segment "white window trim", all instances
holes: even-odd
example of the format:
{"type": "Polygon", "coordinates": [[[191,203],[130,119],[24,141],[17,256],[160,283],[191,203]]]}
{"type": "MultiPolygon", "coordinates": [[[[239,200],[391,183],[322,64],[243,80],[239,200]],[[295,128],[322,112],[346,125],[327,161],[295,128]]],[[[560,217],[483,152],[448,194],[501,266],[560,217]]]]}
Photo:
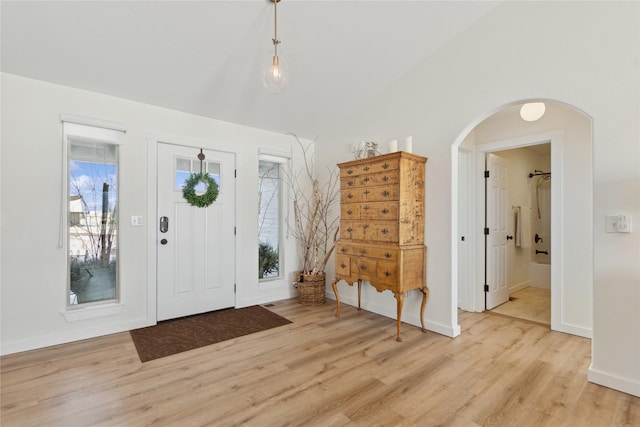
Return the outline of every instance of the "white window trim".
{"type": "MultiPolygon", "coordinates": [[[[126,128],[124,124],[69,114],[61,114],[62,130],[62,173],[60,217],[60,230],[58,247],[63,249],[66,258],[68,255],[69,248],[68,229],[68,208],[66,200],[68,195],[69,177],[68,160],[70,139],[87,139],[120,146],[125,142],[126,128]]],[[[75,307],[69,305],[68,260],[67,262],[67,274],[65,282],[65,309],[60,312],[67,321],[71,322],[115,315],[119,314],[123,306],[121,295],[121,289],[118,289],[118,299],[112,300],[107,300],[103,303],[98,302],[85,304],[75,307]]],[[[118,152],[118,184],[120,181],[120,152],[118,152]]],[[[121,209],[118,202],[118,212],[121,209]]],[[[118,276],[118,286],[120,286],[120,281],[118,276]]]]}
{"type": "MultiPolygon", "coordinates": [[[[284,243],[288,236],[288,232],[287,219],[289,215],[288,206],[288,199],[289,195],[288,188],[285,181],[281,175],[279,179],[281,192],[279,203],[280,214],[279,223],[279,272],[278,277],[258,278],[258,282],[260,287],[265,289],[282,286],[283,279],[286,283],[286,251],[284,243]]],[[[259,149],[258,156],[258,161],[266,161],[281,164],[281,173],[289,173],[289,168],[292,154],[280,151],[267,149],[259,149]]]]}

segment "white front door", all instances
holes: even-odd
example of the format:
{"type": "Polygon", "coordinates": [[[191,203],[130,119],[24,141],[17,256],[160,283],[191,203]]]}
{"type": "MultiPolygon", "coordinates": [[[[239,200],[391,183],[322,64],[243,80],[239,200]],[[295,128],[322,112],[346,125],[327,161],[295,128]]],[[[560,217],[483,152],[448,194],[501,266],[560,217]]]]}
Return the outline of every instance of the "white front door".
{"type": "Polygon", "coordinates": [[[486,276],[488,288],[486,292],[486,309],[489,310],[509,300],[509,294],[507,276],[507,253],[508,217],[510,209],[509,203],[507,164],[506,160],[493,154],[487,154],[487,169],[489,173],[486,189],[486,226],[489,232],[486,247],[486,276]]]}
{"type": "MultiPolygon", "coordinates": [[[[182,196],[182,185],[192,172],[197,173],[201,171],[201,162],[197,157],[201,149],[158,143],[158,213],[156,221],[157,245],[157,316],[159,321],[235,306],[235,154],[209,150],[203,150],[202,172],[207,172],[219,184],[219,194],[215,202],[205,208],[192,206],[182,196]]],[[[196,186],[197,194],[202,194],[204,187],[199,192],[196,186]]]]}

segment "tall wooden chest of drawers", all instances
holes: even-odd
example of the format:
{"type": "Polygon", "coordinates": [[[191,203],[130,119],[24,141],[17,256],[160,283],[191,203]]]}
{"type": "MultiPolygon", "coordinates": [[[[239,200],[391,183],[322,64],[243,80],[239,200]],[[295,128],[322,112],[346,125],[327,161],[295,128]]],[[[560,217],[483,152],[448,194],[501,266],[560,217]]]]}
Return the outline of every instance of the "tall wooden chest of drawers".
{"type": "Polygon", "coordinates": [[[424,175],[426,158],[406,152],[397,152],[374,157],[338,164],[340,171],[340,238],[336,246],[335,269],[337,277],[331,282],[336,298],[336,316],[340,315],[340,303],[337,283],[344,279],[350,286],[358,282],[358,310],[361,302],[361,285],[363,280],[369,281],[379,292],[390,289],[397,301],[397,340],[401,342],[400,329],[403,302],[406,290],[419,289],[423,294],[420,317],[424,333],[424,311],[428,295],[426,284],[426,248],[424,244],[424,175]]]}

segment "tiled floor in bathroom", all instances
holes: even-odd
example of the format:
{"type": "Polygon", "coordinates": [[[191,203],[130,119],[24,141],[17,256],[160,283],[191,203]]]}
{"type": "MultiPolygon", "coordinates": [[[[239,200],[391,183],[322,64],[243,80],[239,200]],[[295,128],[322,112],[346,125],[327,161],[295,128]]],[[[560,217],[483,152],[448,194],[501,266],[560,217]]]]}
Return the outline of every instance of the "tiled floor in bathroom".
{"type": "Polygon", "coordinates": [[[520,318],[550,325],[550,289],[534,287],[530,286],[511,295],[509,301],[498,306],[490,311],[494,313],[520,318]]]}

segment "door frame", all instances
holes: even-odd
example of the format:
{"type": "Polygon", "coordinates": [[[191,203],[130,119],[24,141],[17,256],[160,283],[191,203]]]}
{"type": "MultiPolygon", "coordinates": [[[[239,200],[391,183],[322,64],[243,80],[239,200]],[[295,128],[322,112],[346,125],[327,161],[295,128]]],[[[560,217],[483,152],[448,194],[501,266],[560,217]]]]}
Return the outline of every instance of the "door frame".
{"type": "MultiPolygon", "coordinates": [[[[156,325],[158,316],[157,309],[157,226],[156,222],[158,206],[157,199],[158,163],[158,144],[163,143],[188,148],[213,150],[236,155],[236,169],[238,152],[222,149],[214,146],[211,141],[172,135],[161,135],[149,132],[146,134],[147,146],[147,228],[148,232],[147,247],[147,310],[146,314],[148,322],[156,325]]],[[[235,181],[233,190],[235,194],[234,216],[236,224],[238,211],[237,183],[235,181]]],[[[237,244],[234,251],[235,263],[234,276],[238,279],[237,244]]],[[[238,294],[236,291],[234,304],[234,308],[238,308],[238,294]]]]}
{"type": "Polygon", "coordinates": [[[547,143],[551,144],[552,201],[551,205],[551,244],[553,248],[551,252],[551,330],[564,331],[561,318],[562,296],[562,233],[557,232],[562,228],[562,188],[561,184],[562,176],[561,172],[562,158],[563,131],[552,131],[543,133],[491,142],[474,146],[472,174],[472,194],[468,194],[469,199],[469,206],[473,206],[476,213],[468,226],[468,230],[473,230],[473,237],[470,242],[472,257],[469,263],[473,265],[474,276],[470,282],[472,289],[467,293],[471,297],[467,307],[461,307],[467,310],[480,312],[484,310],[484,259],[485,255],[484,240],[484,222],[485,192],[484,183],[485,155],[489,153],[547,143]]]}

